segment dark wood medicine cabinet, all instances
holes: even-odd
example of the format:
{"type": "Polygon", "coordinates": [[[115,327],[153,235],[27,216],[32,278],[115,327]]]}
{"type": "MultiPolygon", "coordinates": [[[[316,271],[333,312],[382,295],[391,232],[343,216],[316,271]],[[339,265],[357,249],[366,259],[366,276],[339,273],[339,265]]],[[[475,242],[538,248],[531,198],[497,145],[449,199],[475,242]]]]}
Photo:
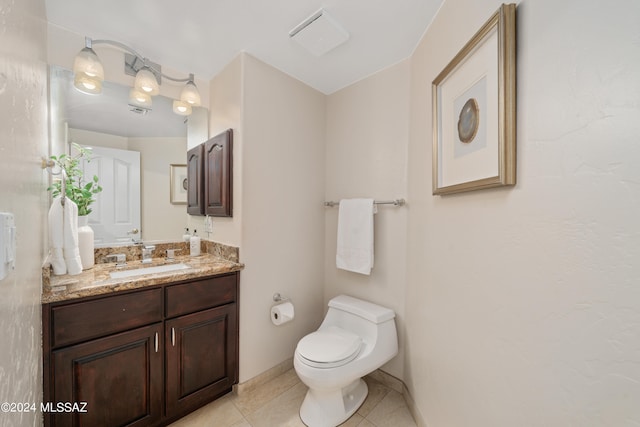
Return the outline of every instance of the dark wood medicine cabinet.
{"type": "Polygon", "coordinates": [[[187,154],[187,174],[188,178],[187,213],[191,215],[205,215],[221,217],[232,217],[232,183],[232,168],[233,160],[232,156],[233,134],[232,128],[189,150],[187,154]]]}

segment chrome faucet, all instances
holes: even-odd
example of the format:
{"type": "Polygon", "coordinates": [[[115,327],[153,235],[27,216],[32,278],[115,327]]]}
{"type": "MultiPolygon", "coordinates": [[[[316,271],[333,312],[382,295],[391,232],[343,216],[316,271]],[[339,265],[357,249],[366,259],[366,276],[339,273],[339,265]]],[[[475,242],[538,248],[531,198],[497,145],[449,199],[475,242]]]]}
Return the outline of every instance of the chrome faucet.
{"type": "Polygon", "coordinates": [[[166,252],[166,262],[171,262],[175,261],[175,254],[176,252],[180,252],[180,249],[167,249],[166,252]]]}
{"type": "Polygon", "coordinates": [[[126,265],[126,255],[123,253],[118,253],[114,254],[110,254],[105,257],[107,261],[113,262],[114,260],[116,263],[116,267],[120,267],[126,265]]]}
{"type": "Polygon", "coordinates": [[[155,249],[155,245],[144,245],[142,249],[142,263],[144,264],[151,263],[152,261],[152,256],[153,252],[155,249]]]}

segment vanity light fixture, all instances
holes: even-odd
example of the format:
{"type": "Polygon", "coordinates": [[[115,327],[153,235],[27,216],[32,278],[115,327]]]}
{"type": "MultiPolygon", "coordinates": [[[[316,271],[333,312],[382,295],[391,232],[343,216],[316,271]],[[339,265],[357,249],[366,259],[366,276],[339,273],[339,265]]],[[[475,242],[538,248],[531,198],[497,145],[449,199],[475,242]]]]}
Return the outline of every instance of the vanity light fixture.
{"type": "Polygon", "coordinates": [[[150,68],[146,66],[137,72],[135,79],[134,87],[138,90],[151,96],[155,96],[159,94],[160,90],[156,77],[150,69],[150,68]]]}
{"type": "Polygon", "coordinates": [[[162,77],[175,82],[186,82],[185,87],[181,90],[180,100],[174,101],[173,110],[176,114],[185,115],[191,114],[193,106],[201,106],[201,98],[198,90],[194,82],[194,74],[189,74],[189,77],[180,79],[172,77],[162,73],[161,66],[150,61],[128,46],[116,41],[108,40],[94,40],[85,36],[85,46],[76,56],[73,69],[74,73],[74,86],[82,92],[90,94],[100,94],[102,90],[102,83],[104,79],[104,70],[99,58],[91,46],[99,44],[107,44],[125,51],[125,74],[135,75],[134,87],[129,93],[129,104],[139,107],[149,109],[152,103],[150,96],[158,95],[160,91],[159,87],[162,77]]]}
{"type": "Polygon", "coordinates": [[[75,57],[73,66],[74,76],[74,86],[82,92],[89,94],[99,94],[102,90],[102,83],[104,79],[104,69],[98,57],[92,47],[92,40],[85,37],[85,46],[75,57]]]}
{"type": "Polygon", "coordinates": [[[173,103],[173,112],[179,115],[187,116],[191,114],[192,113],[192,109],[191,105],[187,102],[180,100],[174,100],[173,103]]]}
{"type": "Polygon", "coordinates": [[[149,94],[139,90],[135,88],[132,88],[129,93],[129,104],[135,107],[139,107],[149,109],[152,107],[152,100],[149,94]]]}
{"type": "Polygon", "coordinates": [[[92,95],[99,94],[102,92],[102,80],[98,79],[99,78],[89,76],[84,73],[76,73],[74,79],[74,86],[80,91],[84,93],[92,95]]]}
{"type": "Polygon", "coordinates": [[[189,80],[186,84],[182,91],[180,96],[180,100],[186,102],[192,106],[201,106],[201,100],[199,92],[196,87],[194,81],[194,74],[189,74],[189,80]]]}

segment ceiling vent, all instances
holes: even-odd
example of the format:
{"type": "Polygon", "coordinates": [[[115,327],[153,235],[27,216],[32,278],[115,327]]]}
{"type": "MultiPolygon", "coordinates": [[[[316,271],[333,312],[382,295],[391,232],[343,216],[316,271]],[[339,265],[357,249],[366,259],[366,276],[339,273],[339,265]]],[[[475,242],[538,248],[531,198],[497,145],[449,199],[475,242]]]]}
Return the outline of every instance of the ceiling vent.
{"type": "Polygon", "coordinates": [[[137,106],[130,104],[129,103],[130,111],[137,114],[144,115],[148,114],[151,110],[150,108],[146,108],[137,106]]]}
{"type": "Polygon", "coordinates": [[[321,56],[349,40],[349,33],[343,28],[324,10],[320,9],[289,32],[290,37],[312,53],[317,56],[321,56]]]}

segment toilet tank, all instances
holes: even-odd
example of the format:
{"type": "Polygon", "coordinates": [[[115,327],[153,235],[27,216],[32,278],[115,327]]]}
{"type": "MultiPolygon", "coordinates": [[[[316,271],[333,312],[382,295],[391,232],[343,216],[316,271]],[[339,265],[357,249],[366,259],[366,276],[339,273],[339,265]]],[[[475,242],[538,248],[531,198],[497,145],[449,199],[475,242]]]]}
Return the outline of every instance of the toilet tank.
{"type": "Polygon", "coordinates": [[[329,310],[327,317],[331,315],[332,309],[334,309],[354,315],[367,321],[376,324],[383,323],[392,319],[395,317],[395,312],[388,308],[369,302],[345,295],[340,295],[330,300],[328,304],[329,310]]]}
{"type": "Polygon", "coordinates": [[[334,326],[341,328],[356,334],[361,337],[365,345],[363,351],[364,355],[381,344],[391,346],[397,351],[397,335],[395,321],[395,312],[388,308],[369,302],[345,295],[341,295],[329,300],[329,309],[319,329],[320,330],[334,326]]]}

